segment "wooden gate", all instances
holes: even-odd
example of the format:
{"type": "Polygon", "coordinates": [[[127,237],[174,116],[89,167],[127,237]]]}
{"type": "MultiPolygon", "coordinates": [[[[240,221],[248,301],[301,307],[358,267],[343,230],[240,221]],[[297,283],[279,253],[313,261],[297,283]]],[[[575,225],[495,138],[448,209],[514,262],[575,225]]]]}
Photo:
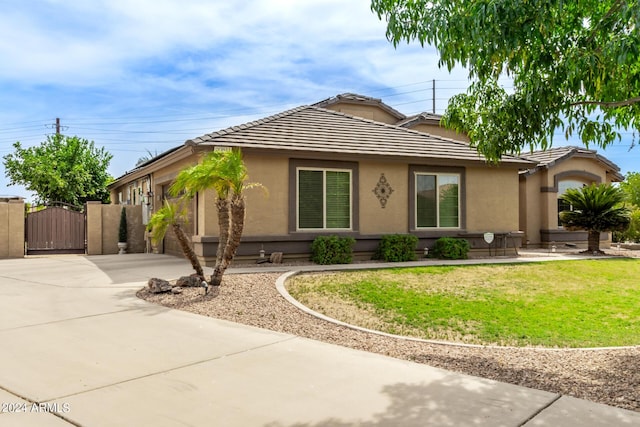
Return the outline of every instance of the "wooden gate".
{"type": "Polygon", "coordinates": [[[65,207],[53,206],[40,211],[29,213],[26,218],[25,231],[27,247],[27,255],[38,254],[84,254],[86,246],[85,237],[85,213],[65,207]]]}

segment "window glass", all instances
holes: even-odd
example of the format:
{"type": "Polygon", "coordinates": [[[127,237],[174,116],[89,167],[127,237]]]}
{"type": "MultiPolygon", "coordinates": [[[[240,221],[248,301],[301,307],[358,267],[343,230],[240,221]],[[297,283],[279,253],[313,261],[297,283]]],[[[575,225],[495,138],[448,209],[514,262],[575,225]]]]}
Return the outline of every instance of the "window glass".
{"type": "Polygon", "coordinates": [[[299,170],[299,188],[298,192],[299,198],[298,208],[299,228],[323,228],[323,172],[314,170],[299,170]]]}
{"type": "Polygon", "coordinates": [[[417,212],[416,217],[417,227],[437,227],[437,222],[436,183],[436,176],[420,174],[416,176],[416,206],[417,212]]]}
{"type": "Polygon", "coordinates": [[[326,228],[350,228],[350,175],[348,172],[334,171],[326,171],[326,228]]]}
{"type": "Polygon", "coordinates": [[[558,182],[558,199],[557,203],[558,223],[558,228],[563,228],[560,219],[560,212],[565,211],[572,211],[573,207],[570,203],[563,201],[562,197],[568,189],[574,189],[581,188],[586,185],[584,182],[576,180],[563,180],[558,182]]]}
{"type": "Polygon", "coordinates": [[[566,191],[568,189],[581,188],[586,184],[581,181],[573,180],[565,180],[558,182],[558,196],[562,196],[566,191]]]}
{"type": "Polygon", "coordinates": [[[445,174],[434,174],[420,173],[416,175],[416,228],[455,228],[459,227],[459,175],[445,174]]]}
{"type": "Polygon", "coordinates": [[[307,169],[298,169],[298,229],[351,229],[351,172],[347,171],[307,169]]]}
{"type": "Polygon", "coordinates": [[[450,175],[438,175],[439,209],[440,227],[459,227],[458,217],[459,213],[458,180],[458,176],[450,175]]]}

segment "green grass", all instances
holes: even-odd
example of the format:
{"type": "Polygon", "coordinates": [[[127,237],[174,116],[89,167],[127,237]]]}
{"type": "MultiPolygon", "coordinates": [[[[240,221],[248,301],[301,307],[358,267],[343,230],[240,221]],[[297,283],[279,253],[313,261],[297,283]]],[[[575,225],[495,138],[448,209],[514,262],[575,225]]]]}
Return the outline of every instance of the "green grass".
{"type": "Polygon", "coordinates": [[[421,267],[297,276],[288,283],[288,290],[298,300],[316,310],[349,322],[391,333],[396,333],[430,339],[443,339],[476,344],[559,347],[587,347],[640,345],[640,259],[601,259],[504,265],[421,267]]]}

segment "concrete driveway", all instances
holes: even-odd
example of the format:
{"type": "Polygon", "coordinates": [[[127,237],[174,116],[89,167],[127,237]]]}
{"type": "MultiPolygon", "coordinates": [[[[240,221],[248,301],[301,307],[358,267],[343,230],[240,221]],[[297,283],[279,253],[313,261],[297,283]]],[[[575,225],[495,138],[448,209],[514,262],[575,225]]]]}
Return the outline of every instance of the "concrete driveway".
{"type": "Polygon", "coordinates": [[[134,293],[151,277],[175,278],[192,272],[186,260],[161,255],[133,254],[123,256],[58,256],[0,260],[0,426],[267,426],[274,427],[297,426],[553,426],[640,425],[640,414],[535,390],[454,373],[427,366],[156,306],[137,299],[134,293]]]}

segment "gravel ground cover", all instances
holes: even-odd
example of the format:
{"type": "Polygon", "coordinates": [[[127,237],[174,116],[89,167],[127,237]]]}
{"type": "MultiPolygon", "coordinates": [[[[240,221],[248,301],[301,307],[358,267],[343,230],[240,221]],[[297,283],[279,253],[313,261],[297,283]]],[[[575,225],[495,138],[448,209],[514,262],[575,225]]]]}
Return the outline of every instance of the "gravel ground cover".
{"type": "MultiPolygon", "coordinates": [[[[286,301],[276,290],[275,283],[280,273],[257,272],[250,274],[226,274],[221,287],[214,289],[204,296],[202,288],[184,288],[183,294],[150,294],[145,288],[139,291],[138,296],[148,301],[168,307],[235,322],[394,357],[449,370],[575,397],[640,412],[640,346],[629,348],[589,350],[521,348],[473,347],[417,342],[359,331],[325,321],[304,313],[286,301]]],[[[624,255],[639,256],[639,253],[625,253],[624,255]]]]}

